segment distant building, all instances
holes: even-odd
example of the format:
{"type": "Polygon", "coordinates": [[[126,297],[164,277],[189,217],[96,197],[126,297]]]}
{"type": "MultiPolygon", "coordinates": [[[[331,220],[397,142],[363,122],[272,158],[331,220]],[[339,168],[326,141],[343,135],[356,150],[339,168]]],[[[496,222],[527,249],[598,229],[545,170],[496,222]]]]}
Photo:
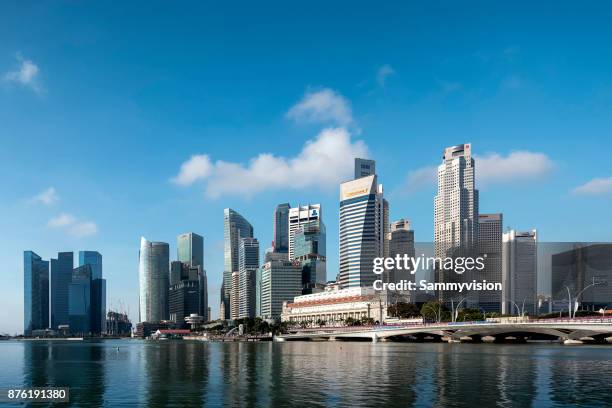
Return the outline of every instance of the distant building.
{"type": "Polygon", "coordinates": [[[88,335],[92,333],[92,270],[90,263],[73,269],[71,282],[69,288],[69,323],[70,333],[77,335],[88,335]]]}
{"type": "MultiPolygon", "coordinates": [[[[415,251],[414,232],[411,228],[409,219],[401,219],[391,223],[390,230],[387,235],[388,247],[388,257],[393,258],[399,256],[403,258],[406,255],[411,258],[415,256],[415,251]]],[[[383,280],[387,282],[399,282],[403,280],[415,282],[415,275],[412,271],[403,269],[398,271],[394,268],[386,272],[383,280]]]]}
{"type": "Polygon", "coordinates": [[[79,251],[79,266],[90,265],[91,269],[91,313],[90,330],[92,334],[99,335],[105,332],[106,316],[106,281],[103,277],[103,270],[102,255],[96,251],[79,251]]]}
{"type": "Polygon", "coordinates": [[[336,286],[320,293],[299,296],[290,301],[284,302],[281,320],[295,324],[300,323],[317,324],[317,322],[324,322],[328,325],[341,325],[349,319],[359,320],[368,319],[381,323],[387,319],[387,304],[383,297],[372,288],[359,287],[347,289],[340,289],[336,286]]]}
{"type": "Polygon", "coordinates": [[[567,309],[567,302],[563,306],[563,301],[568,298],[568,287],[573,299],[578,296],[579,309],[597,311],[601,309],[612,309],[612,244],[575,244],[574,248],[552,255],[551,262],[551,287],[552,297],[555,301],[555,310],[567,309]],[[594,282],[595,286],[588,287],[594,282]]]}
{"type": "Polygon", "coordinates": [[[74,266],[73,252],[59,252],[57,259],[50,259],[50,303],[51,313],[50,318],[51,322],[50,326],[53,330],[57,330],[60,325],[64,326],[69,324],[69,287],[72,280],[72,273],[74,266]]]}
{"type": "Polygon", "coordinates": [[[177,256],[178,261],[194,266],[200,265],[204,269],[204,238],[196,233],[191,232],[187,233],[181,234],[177,237],[177,256]]]}
{"type": "Polygon", "coordinates": [[[33,251],[24,251],[24,334],[27,336],[31,335],[33,330],[43,330],[49,328],[49,261],[45,261],[33,251]]]}
{"type": "Polygon", "coordinates": [[[502,269],[502,314],[518,314],[523,311],[523,304],[525,313],[533,315],[537,313],[537,230],[523,232],[511,230],[503,234],[502,269]]]}
{"type": "Polygon", "coordinates": [[[289,245],[289,212],[291,207],[289,203],[278,204],[274,213],[274,238],[272,245],[273,252],[278,253],[288,253],[289,245]]]}
{"type": "MultiPolygon", "coordinates": [[[[232,292],[233,273],[239,271],[238,259],[240,238],[253,237],[253,227],[246,219],[233,209],[227,208],[224,211],[224,270],[222,287],[223,291],[221,299],[224,319],[230,319],[232,310],[231,304],[232,292]]],[[[233,296],[238,300],[237,294],[233,296]]],[[[236,316],[238,308],[236,307],[236,316]]]]}
{"type": "Polygon", "coordinates": [[[279,260],[266,262],[261,268],[261,294],[260,307],[261,311],[260,318],[280,320],[283,302],[290,301],[295,297],[301,294],[302,285],[301,266],[298,262],[279,260]]]}
{"type": "Polygon", "coordinates": [[[370,176],[376,174],[375,161],[361,158],[355,158],[354,167],[355,168],[354,179],[358,179],[364,177],[370,176]]]}
{"type": "Polygon", "coordinates": [[[206,274],[201,265],[192,266],[188,263],[177,261],[171,262],[170,277],[170,284],[168,292],[169,306],[169,320],[175,323],[180,327],[185,326],[185,318],[193,314],[200,316],[206,320],[208,319],[207,281],[206,274]]]}
{"type": "MultiPolygon", "coordinates": [[[[479,200],[478,191],[475,187],[475,163],[471,151],[471,144],[467,143],[446,148],[437,174],[438,188],[434,201],[434,250],[436,258],[477,257],[479,200]]],[[[452,282],[471,282],[472,278],[468,273],[458,274],[454,271],[438,268],[436,281],[441,283],[452,282]]],[[[446,293],[441,291],[438,296],[441,301],[448,303],[456,293],[446,293]]]]}
{"type": "Polygon", "coordinates": [[[302,292],[303,294],[316,292],[318,286],[326,284],[326,233],[324,224],[320,221],[319,226],[314,225],[302,227],[295,233],[294,240],[294,260],[300,262],[302,269],[302,292]]]}
{"type": "Polygon", "coordinates": [[[139,283],[140,289],[139,306],[139,318],[141,322],[158,322],[169,319],[168,304],[169,272],[169,244],[162,242],[151,242],[142,237],[141,241],[139,257],[139,283]]]}
{"type": "Polygon", "coordinates": [[[235,320],[239,318],[240,294],[240,273],[237,271],[233,271],[232,274],[230,304],[230,319],[235,320]]]}
{"type": "Polygon", "coordinates": [[[131,335],[132,325],[127,315],[128,314],[112,311],[108,311],[106,319],[106,334],[110,336],[117,336],[126,337],[131,335]]]}
{"type": "Polygon", "coordinates": [[[386,256],[386,237],[388,230],[388,203],[383,199],[383,186],[378,184],[376,175],[370,175],[342,183],[340,187],[340,197],[339,276],[339,282],[342,288],[348,288],[370,286],[377,277],[373,271],[374,258],[386,256]]]}
{"type": "Polygon", "coordinates": [[[309,205],[294,207],[289,210],[289,237],[288,235],[289,243],[289,260],[295,259],[295,235],[298,230],[309,227],[315,227],[320,228],[322,223],[321,204],[307,204],[309,205]]]}
{"type": "Polygon", "coordinates": [[[239,250],[239,305],[238,318],[254,318],[256,314],[256,271],[259,266],[259,241],[255,238],[241,238],[239,250]]]}
{"type": "MultiPolygon", "coordinates": [[[[491,283],[502,283],[502,246],[503,224],[503,216],[500,212],[496,214],[479,214],[479,256],[483,258],[485,267],[483,271],[473,273],[474,279],[480,281],[485,280],[491,283]]],[[[474,304],[469,306],[481,308],[488,312],[501,312],[502,292],[498,291],[480,291],[472,294],[474,304]]]]}
{"type": "Polygon", "coordinates": [[[91,265],[92,275],[92,280],[98,279],[102,279],[103,275],[102,268],[102,256],[99,252],[95,251],[79,251],[79,267],[87,264],[91,265]]]}

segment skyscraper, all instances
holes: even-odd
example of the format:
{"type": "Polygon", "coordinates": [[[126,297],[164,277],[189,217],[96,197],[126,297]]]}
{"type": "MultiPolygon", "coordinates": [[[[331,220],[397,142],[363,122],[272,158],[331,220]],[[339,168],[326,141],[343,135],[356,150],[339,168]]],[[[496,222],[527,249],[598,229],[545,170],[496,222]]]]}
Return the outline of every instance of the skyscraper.
{"type": "Polygon", "coordinates": [[[231,319],[231,303],[233,272],[238,273],[239,269],[238,260],[239,243],[241,238],[253,237],[253,228],[247,220],[237,212],[227,207],[224,211],[224,260],[223,289],[222,297],[221,301],[225,319],[231,319]]]}
{"type": "Polygon", "coordinates": [[[264,264],[261,268],[261,285],[260,310],[262,318],[279,320],[282,312],[282,304],[286,301],[292,301],[295,296],[301,295],[301,268],[300,264],[294,261],[280,260],[272,260],[264,264]]]}
{"type": "Polygon", "coordinates": [[[289,258],[290,260],[294,259],[295,235],[299,229],[309,227],[320,227],[322,220],[321,208],[320,204],[307,204],[309,205],[294,207],[289,210],[289,234],[288,238],[289,242],[289,258]]]}
{"type": "MultiPolygon", "coordinates": [[[[387,236],[388,246],[389,250],[388,257],[393,258],[399,255],[402,258],[405,254],[409,257],[415,257],[414,231],[410,227],[410,221],[405,219],[401,219],[391,223],[390,230],[387,236]]],[[[391,282],[398,282],[402,280],[415,281],[415,275],[409,270],[397,270],[393,269],[385,272],[386,276],[383,276],[384,280],[391,282]]]]}
{"type": "Polygon", "coordinates": [[[273,251],[279,253],[288,253],[289,243],[289,218],[290,204],[288,203],[278,204],[274,213],[274,239],[272,245],[273,251]]]}
{"type": "Polygon", "coordinates": [[[354,167],[355,167],[354,178],[355,179],[368,176],[375,175],[376,173],[375,165],[375,161],[361,158],[355,158],[354,167]]]}
{"type": "MultiPolygon", "coordinates": [[[[479,246],[480,250],[479,254],[484,260],[485,268],[479,272],[473,271],[474,278],[478,280],[485,280],[491,283],[502,283],[502,246],[503,224],[503,216],[500,212],[496,214],[479,214],[479,246]]],[[[501,312],[501,292],[497,291],[481,291],[473,293],[478,299],[473,298],[472,302],[477,302],[477,305],[472,305],[491,312],[501,312]]]]}
{"type": "Polygon", "coordinates": [[[139,282],[140,286],[139,309],[139,318],[140,322],[149,322],[153,323],[168,319],[168,299],[169,277],[169,244],[162,242],[151,242],[141,237],[140,251],[139,256],[139,282]]]}
{"type": "Polygon", "coordinates": [[[71,333],[77,335],[89,335],[92,331],[92,301],[91,297],[92,291],[92,276],[93,272],[90,264],[86,264],[73,269],[71,282],[69,288],[69,324],[71,333]]]}
{"type": "Polygon", "coordinates": [[[385,240],[388,229],[384,219],[388,219],[388,206],[383,197],[383,187],[378,184],[376,175],[371,175],[342,183],[340,187],[340,206],[339,283],[342,288],[348,288],[372,285],[377,276],[373,272],[374,258],[385,256],[385,240]]]}
{"type": "Polygon", "coordinates": [[[92,280],[98,279],[102,279],[102,256],[99,252],[95,251],[79,251],[79,266],[85,265],[87,264],[91,265],[92,273],[92,280]]]}
{"type": "Polygon", "coordinates": [[[31,335],[33,330],[47,329],[49,326],[49,261],[45,261],[33,251],[24,251],[24,335],[31,335]]]}
{"type": "Polygon", "coordinates": [[[200,265],[204,268],[204,238],[196,233],[190,232],[188,233],[180,234],[177,238],[177,249],[178,261],[184,262],[192,266],[200,265]]]}
{"type": "Polygon", "coordinates": [[[69,325],[69,288],[72,278],[72,273],[74,266],[73,252],[59,252],[57,259],[50,259],[50,305],[51,311],[50,320],[51,322],[50,327],[56,331],[60,325],[69,325]]]}
{"type": "Polygon", "coordinates": [[[256,271],[259,266],[259,244],[256,238],[241,238],[239,250],[239,303],[238,318],[254,318],[256,310],[256,271]]]}
{"type": "Polygon", "coordinates": [[[97,335],[106,331],[106,281],[103,277],[103,270],[102,255],[96,251],[79,251],[79,266],[90,265],[91,269],[91,317],[90,328],[92,333],[97,335]]]}
{"type": "MultiPolygon", "coordinates": [[[[475,164],[471,151],[471,144],[463,144],[445,148],[442,164],[438,168],[438,191],[435,197],[434,222],[434,234],[435,256],[439,258],[465,256],[477,257],[478,223],[478,191],[475,187],[475,164]]],[[[438,269],[437,274],[437,282],[445,282],[466,281],[469,277],[457,274],[453,271],[438,269]]],[[[447,301],[452,294],[446,294],[441,291],[438,295],[441,301],[447,301]]]]}
{"type": "Polygon", "coordinates": [[[302,294],[307,294],[315,292],[319,289],[323,288],[327,280],[326,273],[326,233],[324,224],[321,222],[319,226],[306,226],[298,230],[295,235],[294,256],[295,261],[300,262],[302,269],[302,294]]]}
{"type": "Polygon", "coordinates": [[[534,314],[537,304],[536,298],[537,294],[537,231],[533,230],[524,232],[518,232],[513,229],[503,234],[502,273],[502,314],[512,314],[515,312],[523,311],[523,305],[525,313],[534,314]]]}

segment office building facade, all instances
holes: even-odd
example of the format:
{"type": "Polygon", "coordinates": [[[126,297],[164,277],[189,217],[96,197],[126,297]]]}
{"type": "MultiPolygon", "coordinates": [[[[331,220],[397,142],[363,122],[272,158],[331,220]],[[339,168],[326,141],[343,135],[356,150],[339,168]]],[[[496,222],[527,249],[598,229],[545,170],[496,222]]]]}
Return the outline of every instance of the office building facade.
{"type": "Polygon", "coordinates": [[[260,317],[267,319],[279,320],[282,313],[283,302],[290,301],[295,297],[301,295],[302,285],[301,265],[294,261],[279,260],[266,262],[261,268],[261,293],[260,306],[261,312],[260,317]]]}
{"type": "Polygon", "coordinates": [[[181,234],[177,237],[177,257],[178,261],[194,266],[200,265],[204,268],[204,238],[196,233],[191,232],[187,233],[181,234]]]}
{"type": "MultiPolygon", "coordinates": [[[[231,319],[232,309],[231,303],[233,287],[232,285],[234,272],[239,273],[239,267],[238,261],[240,238],[246,238],[253,237],[253,227],[246,219],[233,209],[228,208],[224,210],[224,268],[222,288],[222,296],[221,300],[224,319],[231,319]]],[[[236,317],[238,309],[237,303],[234,306],[236,317]]],[[[233,296],[237,299],[238,292],[233,296]]],[[[238,291],[240,288],[234,288],[238,291]]]]}
{"type": "Polygon", "coordinates": [[[519,314],[524,312],[531,315],[536,314],[537,304],[537,230],[521,232],[510,230],[502,235],[502,282],[502,314],[519,314]]]}
{"type": "Polygon", "coordinates": [[[274,238],[272,244],[273,252],[280,253],[288,253],[289,245],[289,212],[291,207],[289,203],[278,204],[274,213],[274,224],[273,230],[274,238]]]}
{"type": "Polygon", "coordinates": [[[388,205],[384,202],[382,185],[377,184],[377,175],[371,175],[343,183],[340,187],[340,205],[339,282],[342,288],[370,286],[377,278],[373,271],[374,258],[385,256],[386,236],[389,227],[384,220],[388,220],[388,205]]]}
{"type": "Polygon", "coordinates": [[[327,282],[326,271],[326,233],[324,224],[322,222],[317,226],[305,226],[297,231],[294,238],[294,260],[300,263],[302,268],[302,294],[312,293],[322,287],[327,282]]]}
{"type": "Polygon", "coordinates": [[[49,261],[45,261],[33,251],[24,251],[24,334],[27,336],[31,335],[33,330],[43,330],[49,328],[49,261]]]}
{"type": "Polygon", "coordinates": [[[239,255],[239,302],[238,318],[254,318],[256,315],[256,272],[259,266],[259,241],[255,238],[243,238],[240,240],[239,255]]]}
{"type": "Polygon", "coordinates": [[[587,244],[583,243],[574,243],[572,247],[551,256],[551,289],[552,297],[555,301],[554,309],[567,311],[568,295],[568,289],[575,303],[577,297],[579,310],[597,311],[601,309],[612,310],[612,244],[600,243],[587,244]]]}
{"type": "MultiPolygon", "coordinates": [[[[499,213],[492,214],[479,214],[478,242],[479,248],[479,256],[483,258],[485,267],[482,271],[472,271],[473,278],[479,281],[485,280],[491,283],[499,283],[503,284],[502,280],[503,214],[499,213]]],[[[482,291],[475,292],[468,303],[468,306],[477,307],[489,312],[501,312],[502,295],[502,291],[482,291]]]]}
{"type": "Polygon", "coordinates": [[[288,246],[289,260],[295,259],[295,235],[301,228],[314,227],[320,228],[322,223],[321,204],[307,204],[309,205],[294,207],[289,210],[289,227],[288,238],[289,242],[288,246]]]}
{"type": "Polygon", "coordinates": [[[169,274],[169,244],[162,242],[155,242],[149,241],[142,237],[140,246],[139,261],[139,321],[154,323],[169,319],[168,304],[169,274]]]}
{"type": "Polygon", "coordinates": [[[364,177],[375,175],[376,173],[375,161],[367,159],[359,158],[355,158],[354,165],[354,179],[358,179],[364,177]]]}
{"type": "Polygon", "coordinates": [[[74,256],[73,252],[60,252],[56,259],[50,259],[50,328],[56,330],[61,326],[69,325],[69,289],[72,278],[72,273],[74,266],[74,256]]]}
{"type": "MultiPolygon", "coordinates": [[[[415,257],[415,251],[414,232],[411,228],[410,221],[406,219],[400,219],[390,224],[390,229],[387,235],[388,257],[393,258],[398,256],[402,257],[406,255],[409,257],[415,257]]],[[[403,269],[398,271],[394,268],[386,271],[383,275],[383,280],[387,282],[398,282],[405,280],[415,282],[415,274],[411,273],[412,271],[403,269]]]]}
{"type": "MultiPolygon", "coordinates": [[[[440,258],[453,257],[478,257],[478,230],[479,198],[478,191],[475,187],[475,162],[472,157],[471,144],[462,144],[446,148],[443,155],[443,160],[437,171],[438,190],[434,200],[434,247],[435,256],[440,258]]],[[[469,281],[471,277],[464,274],[458,274],[454,271],[439,268],[436,272],[438,282],[462,282],[469,281]]],[[[451,293],[445,293],[441,291],[437,296],[441,301],[446,302],[457,294],[451,293]]]]}
{"type": "Polygon", "coordinates": [[[70,332],[74,335],[88,335],[92,333],[92,272],[91,265],[87,264],[73,269],[71,282],[69,288],[69,320],[70,332]]]}

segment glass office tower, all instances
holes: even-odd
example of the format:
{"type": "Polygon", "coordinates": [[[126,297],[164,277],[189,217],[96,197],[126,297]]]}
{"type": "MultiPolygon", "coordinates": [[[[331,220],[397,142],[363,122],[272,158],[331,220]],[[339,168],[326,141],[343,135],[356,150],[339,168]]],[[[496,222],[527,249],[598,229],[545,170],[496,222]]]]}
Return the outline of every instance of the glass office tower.
{"type": "Polygon", "coordinates": [[[77,335],[86,335],[90,334],[92,330],[91,325],[91,311],[92,275],[92,270],[91,265],[87,264],[73,269],[72,276],[72,280],[69,287],[69,317],[70,333],[77,335]]]}
{"type": "Polygon", "coordinates": [[[204,268],[204,238],[201,236],[192,232],[181,234],[177,237],[177,243],[178,261],[186,263],[192,266],[196,266],[200,265],[204,268]]]}
{"type": "Polygon", "coordinates": [[[139,257],[139,287],[140,291],[139,304],[139,318],[140,322],[157,322],[168,319],[169,258],[169,244],[162,242],[151,242],[141,236],[141,241],[139,257]]]}
{"type": "Polygon", "coordinates": [[[33,251],[24,251],[24,334],[28,336],[31,335],[33,330],[47,329],[49,326],[49,261],[45,261],[33,251]]]}
{"type": "Polygon", "coordinates": [[[50,296],[51,300],[50,304],[51,312],[50,318],[51,322],[50,327],[56,331],[60,325],[69,325],[69,287],[72,280],[72,274],[74,266],[73,252],[59,252],[57,259],[50,259],[50,296]]]}
{"type": "Polygon", "coordinates": [[[289,203],[278,204],[275,210],[274,217],[274,239],[272,245],[273,251],[279,253],[287,253],[289,246],[289,212],[291,207],[289,203]]]}
{"type": "Polygon", "coordinates": [[[256,311],[256,271],[259,266],[259,241],[255,238],[241,238],[239,250],[239,299],[238,318],[254,318],[256,311]]]}
{"type": "Polygon", "coordinates": [[[91,265],[92,275],[92,280],[98,279],[102,279],[102,256],[99,252],[95,251],[79,251],[79,267],[87,264],[91,265]]]}
{"type": "Polygon", "coordinates": [[[224,265],[222,303],[221,307],[224,313],[222,317],[225,319],[230,319],[231,315],[232,272],[239,272],[238,258],[240,238],[253,237],[253,228],[247,220],[237,212],[227,207],[224,211],[224,265]]]}

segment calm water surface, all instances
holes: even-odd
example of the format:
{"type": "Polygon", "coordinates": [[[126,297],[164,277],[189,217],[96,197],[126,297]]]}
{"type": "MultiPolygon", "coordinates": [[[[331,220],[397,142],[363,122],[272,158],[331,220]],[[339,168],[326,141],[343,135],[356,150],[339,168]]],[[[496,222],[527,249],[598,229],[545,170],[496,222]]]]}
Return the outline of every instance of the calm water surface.
{"type": "Polygon", "coordinates": [[[589,346],[569,347],[555,344],[535,345],[386,343],[326,342],[250,343],[209,343],[177,341],[114,340],[91,342],[0,341],[0,388],[35,386],[70,386],[71,406],[212,407],[218,406],[275,407],[295,406],[348,407],[391,406],[416,407],[523,407],[574,406],[597,407],[612,406],[612,346],[589,346]]]}

